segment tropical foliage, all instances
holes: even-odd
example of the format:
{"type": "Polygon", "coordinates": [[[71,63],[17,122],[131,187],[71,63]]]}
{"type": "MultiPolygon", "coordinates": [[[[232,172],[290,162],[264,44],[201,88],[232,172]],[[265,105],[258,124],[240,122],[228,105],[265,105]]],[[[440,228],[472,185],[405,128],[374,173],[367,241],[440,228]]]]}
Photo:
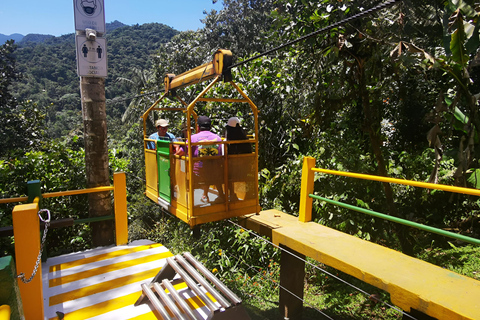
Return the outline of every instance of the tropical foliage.
{"type": "MultiPolygon", "coordinates": [[[[200,240],[194,238],[186,225],[166,217],[144,197],[142,131],[137,119],[159,96],[166,73],[178,74],[209,61],[218,48],[229,48],[235,55],[234,79],[260,108],[260,144],[259,165],[260,198],[262,207],[278,209],[296,215],[299,209],[300,173],[304,156],[315,156],[317,167],[480,189],[480,117],[478,112],[480,93],[480,3],[466,0],[406,0],[331,28],[330,25],[381,4],[378,0],[309,1],[279,0],[223,0],[223,10],[205,12],[204,27],[198,31],[178,32],[162,25],[122,26],[108,33],[110,74],[107,83],[109,145],[112,171],[119,169],[127,172],[131,238],[151,238],[179,251],[189,249],[231,283],[250,283],[249,291],[265,272],[270,273],[278,260],[278,253],[234,226],[222,224],[207,225],[200,240]],[[262,56],[258,54],[323,28],[323,32],[262,56]],[[240,266],[239,255],[248,266],[240,266]]],[[[0,134],[0,157],[1,192],[3,197],[24,195],[24,182],[41,177],[46,191],[83,187],[83,146],[78,87],[72,34],[34,44],[16,46],[10,41],[0,48],[0,134]]],[[[318,174],[314,191],[318,195],[473,237],[480,238],[480,202],[477,197],[318,174]]],[[[440,250],[467,260],[468,253],[477,251],[442,237],[414,230],[315,201],[315,218],[317,222],[446,266],[471,276],[475,274],[470,265],[466,270],[441,258],[440,250]]],[[[332,284],[312,271],[309,275],[312,293],[320,288],[333,300],[339,301],[332,284]]],[[[202,105],[200,112],[208,112],[216,121],[217,131],[228,118],[230,110],[202,105]]],[[[72,247],[88,246],[87,229],[67,231],[72,247]]],[[[81,203],[57,203],[59,213],[80,215],[85,211],[81,203]]],[[[200,85],[185,89],[185,96],[192,97],[202,89],[200,85]]],[[[1,210],[1,225],[8,225],[9,206],[1,210]]],[[[181,119],[173,118],[174,127],[179,128],[181,119]]],[[[237,116],[246,118],[247,111],[239,110],[237,116]]],[[[343,313],[331,307],[334,314],[343,313]]]]}

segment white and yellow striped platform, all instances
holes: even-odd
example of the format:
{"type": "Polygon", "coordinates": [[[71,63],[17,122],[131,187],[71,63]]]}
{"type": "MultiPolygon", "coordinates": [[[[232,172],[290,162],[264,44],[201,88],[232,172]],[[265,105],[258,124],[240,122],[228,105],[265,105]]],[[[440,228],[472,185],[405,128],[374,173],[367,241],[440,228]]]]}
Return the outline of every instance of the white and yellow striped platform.
{"type": "MultiPolygon", "coordinates": [[[[149,304],[145,304],[135,307],[134,304],[142,293],[141,284],[150,282],[166,263],[166,258],[174,256],[165,246],[146,240],[140,240],[124,246],[106,247],[50,258],[42,264],[45,319],[52,319],[78,320],[92,319],[104,320],[111,319],[119,320],[126,319],[158,319],[149,304]]],[[[173,286],[187,298],[187,303],[206,320],[210,310],[189,290],[183,281],[173,286]]]]}

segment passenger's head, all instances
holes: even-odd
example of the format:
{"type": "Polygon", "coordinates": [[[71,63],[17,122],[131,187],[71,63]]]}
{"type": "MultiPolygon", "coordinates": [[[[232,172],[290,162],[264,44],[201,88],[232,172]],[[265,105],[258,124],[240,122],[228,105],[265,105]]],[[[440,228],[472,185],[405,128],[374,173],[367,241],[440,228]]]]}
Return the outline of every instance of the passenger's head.
{"type": "Polygon", "coordinates": [[[155,125],[158,131],[159,136],[165,136],[168,130],[169,121],[165,119],[158,119],[155,123],[155,125]]]}
{"type": "MultiPolygon", "coordinates": [[[[184,122],[183,124],[182,122],[180,137],[183,138],[187,138],[187,136],[188,126],[186,122],[184,122]]],[[[195,129],[191,127],[190,128],[192,132],[195,129]]]]}
{"type": "Polygon", "coordinates": [[[236,117],[232,117],[228,119],[227,126],[231,127],[235,127],[240,125],[240,120],[236,117]]]}
{"type": "Polygon", "coordinates": [[[227,122],[225,134],[226,139],[229,140],[242,140],[246,139],[246,135],[243,129],[240,125],[240,120],[236,117],[231,117],[227,122]]]}
{"type": "Polygon", "coordinates": [[[199,116],[197,120],[197,124],[199,128],[199,131],[203,131],[210,130],[211,128],[211,120],[209,117],[205,116],[199,116]]]}

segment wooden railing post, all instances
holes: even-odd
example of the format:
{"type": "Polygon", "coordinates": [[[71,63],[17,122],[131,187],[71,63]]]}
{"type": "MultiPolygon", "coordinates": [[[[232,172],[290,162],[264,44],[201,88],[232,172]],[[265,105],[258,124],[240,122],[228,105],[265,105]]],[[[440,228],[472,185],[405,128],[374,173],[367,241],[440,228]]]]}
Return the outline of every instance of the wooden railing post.
{"type": "Polygon", "coordinates": [[[297,252],[283,245],[279,245],[282,249],[281,253],[280,264],[279,311],[283,319],[298,320],[302,320],[304,289],[305,267],[305,255],[297,252]]]}
{"type": "Polygon", "coordinates": [[[308,222],[312,220],[312,198],[309,197],[309,194],[313,193],[314,187],[314,172],[310,169],[315,168],[315,158],[311,157],[304,157],[302,170],[301,191],[300,199],[299,220],[302,222],[308,222]]]}
{"type": "MultiPolygon", "coordinates": [[[[41,242],[40,237],[40,223],[38,215],[39,208],[38,203],[31,203],[29,204],[19,205],[15,206],[12,213],[15,247],[16,273],[25,273],[25,278],[30,278],[36,263],[39,254],[41,242]]],[[[35,276],[27,285],[18,278],[18,284],[24,308],[24,314],[26,320],[44,319],[44,312],[41,263],[40,262],[35,276]]]]}
{"type": "Polygon", "coordinates": [[[126,188],[126,177],[124,172],[119,172],[114,174],[113,180],[114,182],[114,204],[115,218],[116,240],[116,245],[123,245],[128,243],[128,224],[127,211],[126,188]]]}

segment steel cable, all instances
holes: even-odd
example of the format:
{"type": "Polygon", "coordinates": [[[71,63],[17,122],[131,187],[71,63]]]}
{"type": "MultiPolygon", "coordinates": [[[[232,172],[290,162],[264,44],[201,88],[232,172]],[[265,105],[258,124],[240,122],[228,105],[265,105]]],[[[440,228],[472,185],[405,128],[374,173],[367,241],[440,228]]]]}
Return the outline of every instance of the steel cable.
{"type": "Polygon", "coordinates": [[[389,1],[369,9],[337,22],[320,29],[309,34],[286,43],[264,52],[258,55],[242,61],[238,63],[232,65],[227,68],[231,69],[239,66],[246,63],[287,47],[307,39],[334,28],[353,21],[360,18],[372,13],[383,9],[402,1],[403,0],[389,0],[389,1]]]}
{"type": "MultiPolygon", "coordinates": [[[[327,271],[296,255],[295,254],[276,245],[272,242],[262,237],[251,231],[244,228],[238,224],[227,218],[227,221],[236,226],[248,232],[258,238],[268,243],[274,247],[281,250],[281,251],[285,252],[302,261],[321,272],[326,274],[345,284],[362,293],[370,297],[372,295],[350,283],[327,271]]],[[[402,310],[381,300],[375,299],[384,305],[401,313],[405,316],[412,319],[417,320],[416,318],[406,313],[402,310]]]]}
{"type": "MultiPolygon", "coordinates": [[[[334,320],[334,318],[332,318],[321,310],[316,307],[297,295],[278,283],[271,279],[267,277],[264,278],[271,282],[276,286],[284,290],[297,299],[301,301],[306,305],[314,309],[325,317],[329,319],[330,320],[334,320]]],[[[232,255],[225,254],[225,255],[230,257],[235,258],[240,261],[251,269],[256,269],[254,270],[261,271],[255,267],[250,265],[244,260],[236,256],[232,255]]],[[[244,292],[244,294],[250,295],[250,294],[244,292]]],[[[256,297],[257,298],[259,298],[254,295],[251,295],[256,297]]]]}
{"type": "MultiPolygon", "coordinates": [[[[242,65],[249,62],[257,59],[274,52],[302,41],[339,26],[346,24],[355,20],[363,17],[372,13],[394,5],[399,2],[404,0],[390,0],[379,5],[356,14],[352,16],[337,22],[315,31],[309,34],[286,43],[278,46],[274,48],[230,66],[227,68],[231,69],[242,65]]],[[[119,99],[111,99],[107,100],[107,104],[126,101],[141,97],[158,93],[164,91],[156,91],[127,98],[119,99]]]]}

